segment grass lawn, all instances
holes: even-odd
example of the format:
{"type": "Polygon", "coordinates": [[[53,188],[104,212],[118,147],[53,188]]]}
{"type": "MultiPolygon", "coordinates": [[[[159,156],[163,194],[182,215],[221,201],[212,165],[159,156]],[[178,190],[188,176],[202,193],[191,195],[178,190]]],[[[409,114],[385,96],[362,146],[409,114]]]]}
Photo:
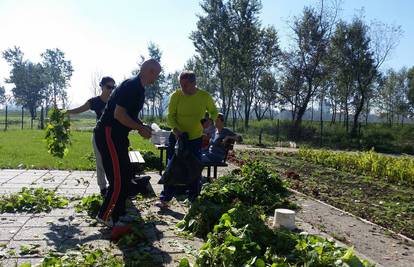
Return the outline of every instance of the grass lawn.
{"type": "Polygon", "coordinates": [[[273,171],[280,173],[287,183],[289,187],[321,200],[334,206],[371,221],[383,226],[396,232],[401,233],[411,238],[414,238],[414,187],[401,184],[392,184],[383,179],[360,175],[355,175],[349,172],[341,171],[300,159],[296,153],[282,153],[259,151],[243,151],[245,152],[236,151],[236,157],[245,159],[256,160],[267,163],[273,171]]]}
{"type": "MultiPolygon", "coordinates": [[[[95,160],[91,140],[92,132],[88,132],[72,131],[71,140],[72,144],[69,148],[69,153],[62,159],[52,157],[47,151],[46,145],[44,139],[45,132],[41,130],[10,130],[10,131],[0,131],[0,168],[16,168],[21,167],[33,169],[60,169],[83,170],[95,170],[95,160]]],[[[131,145],[134,149],[141,150],[149,150],[159,155],[159,153],[154,145],[140,137],[136,132],[131,132],[130,137],[131,145]]]]}

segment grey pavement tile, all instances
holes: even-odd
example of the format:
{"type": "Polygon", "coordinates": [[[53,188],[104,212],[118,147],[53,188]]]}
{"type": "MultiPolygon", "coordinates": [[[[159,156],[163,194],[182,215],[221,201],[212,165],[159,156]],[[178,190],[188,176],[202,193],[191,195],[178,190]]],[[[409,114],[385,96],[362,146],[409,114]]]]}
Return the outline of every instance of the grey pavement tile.
{"type": "Polygon", "coordinates": [[[0,259],[0,266],[9,267],[13,267],[17,265],[18,263],[18,259],[16,258],[3,258],[5,259],[0,259]]]}
{"type": "Polygon", "coordinates": [[[24,187],[29,188],[43,188],[52,189],[56,188],[57,185],[55,184],[40,184],[36,183],[32,184],[30,183],[13,183],[9,182],[7,183],[2,185],[1,188],[3,189],[12,188],[16,188],[20,189],[24,187]]]}
{"type": "Polygon", "coordinates": [[[31,265],[34,266],[42,262],[43,258],[44,257],[38,257],[34,258],[34,257],[32,258],[19,258],[18,261],[18,265],[24,264],[25,263],[29,263],[29,261],[31,265]]]}
{"type": "Polygon", "coordinates": [[[20,214],[16,215],[15,213],[15,216],[8,216],[0,215],[0,231],[1,231],[6,227],[20,227],[22,226],[29,220],[30,216],[25,216],[20,214]]]}
{"type": "Polygon", "coordinates": [[[70,208],[63,208],[61,209],[53,209],[49,212],[43,212],[38,214],[39,216],[43,216],[60,217],[66,217],[73,216],[75,213],[74,209],[70,208]]]}
{"type": "Polygon", "coordinates": [[[77,189],[63,188],[58,188],[56,192],[61,195],[68,197],[79,196],[83,196],[83,195],[86,190],[87,189],[81,189],[75,188],[77,189]]]}
{"type": "Polygon", "coordinates": [[[48,227],[52,225],[66,225],[70,223],[71,222],[71,218],[75,218],[74,217],[68,218],[70,217],[64,217],[46,216],[48,217],[42,216],[35,216],[27,220],[26,224],[23,226],[28,227],[48,227]]]}
{"type": "Polygon", "coordinates": [[[24,240],[28,241],[35,240],[44,240],[48,239],[48,238],[47,234],[51,232],[51,229],[48,227],[22,227],[18,233],[13,237],[13,240],[18,241],[24,240]]]}
{"type": "Polygon", "coordinates": [[[8,194],[15,193],[21,191],[21,188],[15,187],[17,188],[6,188],[0,187],[0,194],[8,194]]]}
{"type": "Polygon", "coordinates": [[[42,256],[47,254],[50,250],[55,249],[50,245],[47,240],[37,240],[23,241],[19,241],[11,240],[7,246],[8,249],[13,249],[19,256],[19,258],[22,257],[30,258],[42,256]],[[35,246],[31,252],[27,254],[21,253],[21,249],[25,246],[35,246]]]}
{"type": "Polygon", "coordinates": [[[17,234],[20,229],[19,227],[9,227],[1,229],[0,234],[0,242],[9,241],[17,234]]]}

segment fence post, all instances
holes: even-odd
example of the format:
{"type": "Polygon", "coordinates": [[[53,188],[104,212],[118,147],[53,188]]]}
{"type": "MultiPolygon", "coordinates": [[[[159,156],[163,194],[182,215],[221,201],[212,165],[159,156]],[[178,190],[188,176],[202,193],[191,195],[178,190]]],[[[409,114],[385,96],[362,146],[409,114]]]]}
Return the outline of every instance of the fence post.
{"type": "Polygon", "coordinates": [[[42,105],[41,107],[40,122],[40,129],[44,129],[44,109],[42,105]]]}
{"type": "Polygon", "coordinates": [[[24,108],[22,107],[21,123],[21,129],[23,129],[24,119],[24,108]]]}
{"type": "Polygon", "coordinates": [[[280,140],[280,120],[278,117],[277,124],[277,142],[281,141],[280,140]]]}
{"type": "Polygon", "coordinates": [[[6,132],[8,125],[8,107],[6,104],[5,111],[5,129],[4,129],[6,132]]]}
{"type": "Polygon", "coordinates": [[[320,147],[324,146],[323,145],[323,120],[321,120],[320,127],[320,147]]]}

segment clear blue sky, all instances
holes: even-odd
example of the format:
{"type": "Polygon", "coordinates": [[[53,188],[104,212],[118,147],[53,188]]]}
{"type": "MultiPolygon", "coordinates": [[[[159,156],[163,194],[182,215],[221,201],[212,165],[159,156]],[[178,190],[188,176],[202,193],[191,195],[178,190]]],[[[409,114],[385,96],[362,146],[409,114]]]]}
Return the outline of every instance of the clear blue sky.
{"type": "MultiPolygon", "coordinates": [[[[201,10],[197,0],[119,0],[115,1],[79,0],[35,0],[0,0],[0,51],[17,44],[25,53],[27,59],[37,61],[41,52],[48,48],[58,47],[63,50],[71,61],[75,69],[69,90],[69,98],[72,105],[83,103],[91,94],[90,88],[93,74],[97,72],[106,75],[111,75],[119,82],[126,77],[129,77],[141,54],[146,55],[146,48],[149,42],[157,43],[163,52],[162,65],[169,71],[181,69],[184,64],[194,53],[194,47],[188,36],[196,27],[197,15],[201,10]]],[[[367,22],[375,19],[386,23],[401,25],[404,33],[399,45],[388,62],[384,66],[398,69],[404,66],[410,67],[414,65],[414,55],[411,50],[414,37],[412,13],[414,9],[414,1],[406,0],[344,0],[342,6],[342,17],[350,20],[357,11],[364,7],[367,22]]],[[[312,0],[263,0],[263,9],[261,15],[263,25],[273,25],[278,30],[282,47],[286,47],[288,43],[289,29],[286,22],[293,17],[299,15],[305,5],[316,3],[312,0]]],[[[4,84],[4,78],[8,77],[9,68],[4,60],[0,58],[0,84],[4,84]]]]}

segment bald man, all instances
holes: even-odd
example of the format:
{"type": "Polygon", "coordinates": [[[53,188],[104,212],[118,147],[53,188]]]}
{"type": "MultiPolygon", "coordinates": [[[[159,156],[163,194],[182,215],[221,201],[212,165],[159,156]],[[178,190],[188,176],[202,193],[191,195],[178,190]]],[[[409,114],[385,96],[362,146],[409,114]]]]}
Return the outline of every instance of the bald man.
{"type": "Polygon", "coordinates": [[[125,209],[125,202],[128,195],[127,190],[133,174],[130,167],[130,162],[128,154],[129,141],[128,135],[131,130],[137,130],[140,135],[145,138],[151,138],[151,128],[141,122],[138,116],[143,106],[145,99],[145,87],[155,82],[161,71],[161,65],[156,61],[152,59],[144,62],[138,75],[121,83],[112,93],[108,101],[103,113],[94,130],[96,144],[101,155],[106,175],[109,183],[109,187],[102,206],[97,217],[98,221],[110,227],[123,224],[120,218],[125,209]]]}

